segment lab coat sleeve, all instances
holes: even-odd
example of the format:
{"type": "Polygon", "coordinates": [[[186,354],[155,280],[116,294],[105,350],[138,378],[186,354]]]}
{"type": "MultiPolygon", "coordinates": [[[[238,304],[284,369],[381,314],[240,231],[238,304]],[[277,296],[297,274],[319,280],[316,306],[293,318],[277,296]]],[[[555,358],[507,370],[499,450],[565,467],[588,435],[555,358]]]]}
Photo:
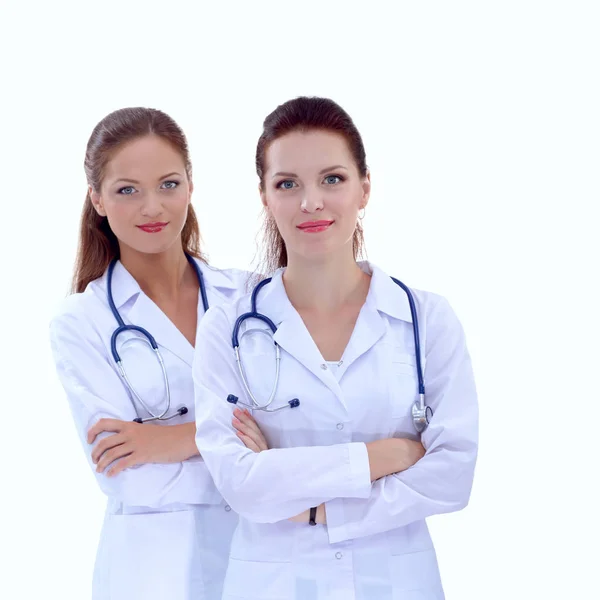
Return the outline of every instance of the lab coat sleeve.
{"type": "Polygon", "coordinates": [[[476,391],[470,359],[461,325],[446,300],[440,297],[427,321],[427,346],[425,378],[426,398],[435,413],[428,427],[422,435],[421,441],[426,450],[425,456],[412,467],[400,473],[388,476],[374,482],[370,497],[365,500],[337,498],[325,504],[329,542],[334,543],[388,531],[433,515],[461,510],[467,505],[471,491],[478,446],[478,411],[476,391]]]}
{"type": "Polygon", "coordinates": [[[112,433],[101,434],[93,444],[88,444],[86,439],[88,430],[103,417],[131,421],[137,416],[129,396],[118,374],[112,367],[99,335],[93,328],[88,318],[81,314],[68,313],[55,317],[50,326],[50,340],[59,378],[66,392],[73,418],[87,458],[102,491],[108,496],[130,506],[157,508],[174,503],[196,504],[210,501],[207,495],[217,496],[216,490],[203,490],[202,481],[209,479],[204,466],[199,457],[181,463],[169,464],[146,464],[126,469],[114,477],[107,477],[105,473],[96,473],[91,457],[96,442],[112,433]]]}
{"type": "Polygon", "coordinates": [[[367,498],[371,491],[370,471],[366,446],[362,443],[347,443],[338,445],[273,449],[255,453],[247,448],[237,436],[232,421],[234,406],[226,400],[229,394],[234,394],[248,402],[238,373],[231,342],[232,324],[221,307],[214,307],[207,312],[200,326],[193,370],[196,396],[197,446],[213,478],[217,488],[231,507],[243,517],[254,522],[273,523],[293,517],[313,506],[335,497],[367,498]]]}

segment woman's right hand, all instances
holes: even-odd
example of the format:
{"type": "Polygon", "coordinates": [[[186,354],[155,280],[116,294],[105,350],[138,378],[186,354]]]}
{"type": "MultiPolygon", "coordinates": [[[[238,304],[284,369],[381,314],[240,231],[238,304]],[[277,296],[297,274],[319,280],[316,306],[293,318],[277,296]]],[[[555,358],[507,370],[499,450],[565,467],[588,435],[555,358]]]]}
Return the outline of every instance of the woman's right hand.
{"type": "Polygon", "coordinates": [[[388,439],[377,440],[366,444],[368,454],[371,473],[371,482],[388,475],[404,471],[418,462],[425,454],[425,450],[420,441],[416,441],[405,438],[386,438],[388,439]]]}

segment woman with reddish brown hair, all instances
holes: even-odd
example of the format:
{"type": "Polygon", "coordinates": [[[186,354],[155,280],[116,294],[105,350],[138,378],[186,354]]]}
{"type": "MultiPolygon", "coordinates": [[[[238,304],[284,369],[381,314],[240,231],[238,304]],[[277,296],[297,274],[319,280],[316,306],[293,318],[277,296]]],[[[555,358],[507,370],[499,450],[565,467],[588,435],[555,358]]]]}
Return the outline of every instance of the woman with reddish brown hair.
{"type": "Polygon", "coordinates": [[[211,308],[201,325],[193,371],[196,393],[197,445],[220,492],[241,517],[233,539],[223,591],[223,600],[442,600],[444,596],[435,551],[425,520],[432,515],[461,510],[469,500],[477,454],[478,418],[476,390],[463,330],[448,302],[437,294],[411,289],[370,262],[360,260],[363,233],[360,218],[370,199],[371,179],[361,136],[349,115],[333,101],[323,98],[298,98],[282,104],[266,118],[256,153],[256,165],[266,222],[266,262],[275,272],[247,295],[231,303],[211,308]],[[255,422],[240,407],[250,408],[255,422]]]}
{"type": "Polygon", "coordinates": [[[85,162],[88,190],[83,209],[73,291],[51,324],[51,341],[56,364],[84,449],[102,491],[109,497],[97,558],[92,593],[93,600],[220,600],[230,540],[237,518],[216,489],[195,445],[193,388],[191,366],[197,339],[197,325],[208,307],[234,299],[245,290],[246,273],[209,267],[202,255],[198,223],[191,202],[193,188],[191,164],[185,135],[174,121],[161,111],[144,108],[126,108],[107,115],[94,129],[87,146],[85,162]]]}

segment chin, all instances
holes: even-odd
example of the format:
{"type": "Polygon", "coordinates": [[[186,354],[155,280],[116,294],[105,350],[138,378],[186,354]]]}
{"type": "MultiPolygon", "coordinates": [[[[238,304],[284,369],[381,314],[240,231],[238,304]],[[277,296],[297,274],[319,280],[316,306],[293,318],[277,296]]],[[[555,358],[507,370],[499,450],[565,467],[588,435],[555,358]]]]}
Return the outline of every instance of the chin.
{"type": "Polygon", "coordinates": [[[297,255],[302,257],[305,260],[320,261],[337,252],[340,248],[336,245],[329,243],[319,242],[317,243],[303,244],[293,249],[292,252],[297,255]]]}
{"type": "Polygon", "coordinates": [[[168,240],[146,240],[145,243],[130,244],[130,247],[137,252],[142,254],[157,255],[165,252],[171,248],[177,242],[179,238],[168,240]]]}

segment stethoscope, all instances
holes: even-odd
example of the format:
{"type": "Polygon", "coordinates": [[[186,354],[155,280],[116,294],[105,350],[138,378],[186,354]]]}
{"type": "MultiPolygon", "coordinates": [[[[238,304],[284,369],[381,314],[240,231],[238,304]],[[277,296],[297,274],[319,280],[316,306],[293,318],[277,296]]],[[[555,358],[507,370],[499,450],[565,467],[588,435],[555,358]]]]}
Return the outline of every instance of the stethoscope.
{"type": "MultiPolygon", "coordinates": [[[[120,373],[127,387],[142,407],[152,416],[144,419],[137,417],[134,421],[138,423],[144,423],[152,421],[167,421],[178,416],[183,416],[189,411],[185,405],[178,408],[174,414],[167,416],[171,406],[171,398],[169,382],[164,362],[154,337],[145,329],[139,326],[125,324],[114,302],[112,291],[112,275],[118,259],[114,259],[108,267],[107,282],[107,295],[110,308],[118,324],[111,337],[111,351],[120,373]],[[146,404],[133,387],[127,375],[121,358],[117,350],[116,345],[118,336],[125,331],[135,331],[141,333],[144,338],[136,338],[150,345],[154,352],[162,371],[166,394],[166,405],[164,411],[156,415],[146,404]]],[[[198,279],[201,298],[205,313],[209,307],[203,276],[198,264],[192,257],[186,254],[188,261],[193,267],[198,279]]]]}
{"type": "MultiPolygon", "coordinates": [[[[251,400],[251,404],[240,401],[238,397],[232,394],[226,398],[229,403],[242,405],[250,409],[268,412],[274,412],[289,408],[297,408],[300,404],[298,397],[277,408],[269,408],[275,397],[279,381],[281,353],[279,346],[273,337],[277,330],[275,324],[266,316],[258,312],[256,307],[258,292],[273,279],[269,278],[259,283],[252,292],[251,299],[251,311],[239,316],[235,323],[232,335],[232,344],[239,372],[246,392],[251,400]],[[268,399],[264,404],[260,403],[251,391],[241,360],[239,340],[248,332],[263,333],[271,338],[275,348],[275,356],[276,364],[274,384],[268,399]],[[249,319],[257,319],[268,325],[269,329],[255,329],[247,330],[239,337],[239,331],[242,324],[249,319]]],[[[412,422],[418,434],[422,432],[427,428],[434,411],[425,403],[425,390],[421,359],[421,355],[417,313],[413,296],[408,287],[400,281],[392,277],[393,281],[404,290],[408,298],[412,317],[418,384],[418,398],[412,406],[412,422]]]]}

